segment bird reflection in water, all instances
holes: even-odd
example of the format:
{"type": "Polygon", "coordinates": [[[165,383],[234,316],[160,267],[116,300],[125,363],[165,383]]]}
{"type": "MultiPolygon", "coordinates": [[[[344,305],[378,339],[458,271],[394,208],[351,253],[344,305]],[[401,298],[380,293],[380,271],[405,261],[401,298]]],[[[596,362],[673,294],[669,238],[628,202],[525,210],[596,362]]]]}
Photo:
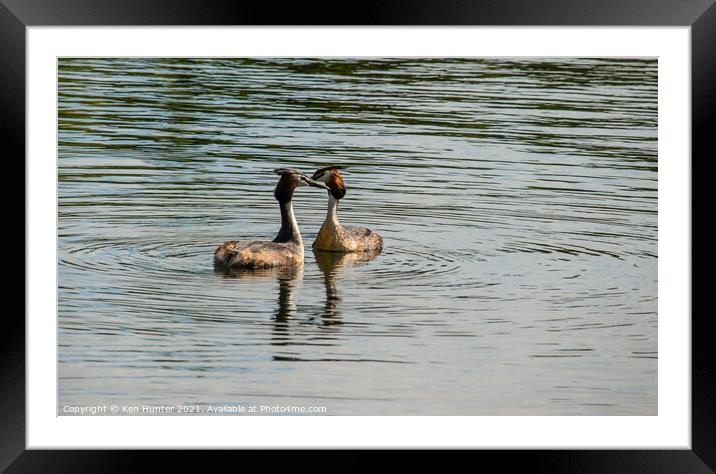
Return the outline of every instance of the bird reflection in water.
{"type": "Polygon", "coordinates": [[[291,315],[296,312],[296,306],[293,298],[295,289],[303,278],[303,267],[279,267],[256,269],[235,269],[229,270],[219,269],[215,269],[215,273],[220,274],[228,278],[235,278],[245,280],[257,280],[265,281],[276,280],[278,284],[279,295],[278,296],[278,306],[274,313],[275,321],[282,323],[286,323],[291,315]]]}
{"type": "MultiPolygon", "coordinates": [[[[261,280],[265,281],[276,280],[278,284],[277,306],[274,312],[274,319],[271,338],[271,344],[275,346],[290,346],[298,344],[292,339],[291,320],[297,313],[297,308],[294,299],[295,293],[303,278],[304,267],[280,267],[261,269],[235,269],[227,271],[216,269],[216,273],[228,278],[235,278],[245,280],[261,280]]],[[[314,255],[319,268],[323,275],[326,296],[324,306],[317,317],[310,317],[302,322],[308,324],[315,323],[318,316],[323,327],[336,327],[341,324],[341,314],[339,306],[340,298],[338,287],[339,275],[346,267],[367,262],[377,257],[381,251],[354,253],[343,253],[314,250],[314,255]]],[[[274,355],[274,360],[300,360],[295,353],[287,354],[274,355]]]]}
{"type": "MultiPolygon", "coordinates": [[[[288,346],[296,344],[291,338],[290,323],[291,317],[297,314],[297,310],[294,298],[295,291],[303,279],[303,266],[290,266],[288,267],[279,267],[248,269],[233,269],[229,270],[215,269],[216,273],[228,278],[233,278],[268,282],[274,280],[278,282],[278,291],[277,306],[274,312],[273,324],[270,344],[276,346],[288,346]]],[[[274,356],[274,360],[286,360],[292,357],[280,356],[274,356]]]]}
{"type": "Polygon", "coordinates": [[[336,282],[338,274],[345,268],[355,264],[364,263],[374,259],[380,254],[380,250],[376,250],[358,253],[347,253],[324,251],[314,249],[313,252],[317,263],[324,277],[324,281],[326,297],[322,315],[323,324],[328,325],[333,325],[341,323],[340,317],[341,313],[338,305],[340,298],[336,282]]]}

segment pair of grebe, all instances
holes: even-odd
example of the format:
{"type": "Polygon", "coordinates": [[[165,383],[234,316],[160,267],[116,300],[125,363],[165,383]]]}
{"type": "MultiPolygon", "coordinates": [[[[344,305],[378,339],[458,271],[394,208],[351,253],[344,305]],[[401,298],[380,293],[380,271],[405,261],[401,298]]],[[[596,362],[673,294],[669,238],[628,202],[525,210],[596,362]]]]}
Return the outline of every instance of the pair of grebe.
{"type": "Polygon", "coordinates": [[[227,241],[216,249],[214,256],[214,266],[227,269],[236,268],[264,268],[301,265],[304,259],[304,250],[303,243],[293,210],[292,203],[293,194],[296,188],[307,185],[328,190],[328,211],[324,222],[312,246],[316,250],[347,253],[354,252],[378,252],[382,249],[383,241],[379,235],[364,227],[345,227],[340,224],[337,214],[338,201],[346,195],[346,188],[338,166],[330,166],[317,170],[310,178],[298,170],[283,168],[274,171],[281,176],[274,192],[274,196],[279,203],[282,225],[274,241],[227,241]]]}

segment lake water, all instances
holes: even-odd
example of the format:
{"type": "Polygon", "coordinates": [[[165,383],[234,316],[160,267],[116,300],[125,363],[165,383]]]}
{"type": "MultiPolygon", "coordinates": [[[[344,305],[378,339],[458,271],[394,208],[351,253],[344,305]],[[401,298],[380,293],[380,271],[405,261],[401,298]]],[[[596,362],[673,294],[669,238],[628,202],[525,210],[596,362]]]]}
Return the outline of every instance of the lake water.
{"type": "Polygon", "coordinates": [[[108,404],[143,405],[324,407],[327,415],[657,415],[657,61],[644,59],[208,59],[59,59],[59,178],[58,415],[66,405],[108,404]],[[327,194],[316,188],[298,188],[293,205],[306,247],[304,264],[300,269],[223,274],[212,267],[215,246],[229,239],[273,239],[280,225],[273,168],[292,166],[308,173],[330,164],[343,165],[348,194],[338,207],[342,224],[366,226],[384,236],[384,251],[374,259],[316,254],[309,248],[326,214],[327,194]]]}

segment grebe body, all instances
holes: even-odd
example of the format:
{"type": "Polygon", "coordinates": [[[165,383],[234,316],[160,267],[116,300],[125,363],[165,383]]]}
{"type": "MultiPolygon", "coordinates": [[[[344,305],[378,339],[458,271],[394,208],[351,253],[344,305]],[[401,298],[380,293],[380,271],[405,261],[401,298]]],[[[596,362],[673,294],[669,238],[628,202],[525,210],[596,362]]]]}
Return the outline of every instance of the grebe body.
{"type": "Polygon", "coordinates": [[[328,209],[326,218],[312,246],[316,250],[339,252],[379,252],[383,246],[383,240],[381,236],[366,227],[352,227],[342,226],[338,219],[337,212],[338,202],[346,195],[346,188],[338,166],[330,166],[316,171],[311,178],[318,182],[325,183],[328,187],[328,209]]]}
{"type": "Polygon", "coordinates": [[[308,185],[321,188],[328,189],[327,185],[316,181],[295,170],[283,168],[274,171],[281,176],[274,192],[274,196],[279,203],[281,214],[281,227],[274,241],[262,241],[236,240],[228,241],[218,247],[214,254],[214,266],[224,269],[243,268],[247,269],[302,265],[304,258],[304,247],[292,206],[292,196],[297,187],[308,185]]]}
{"type": "Polygon", "coordinates": [[[285,242],[281,243],[258,241],[239,240],[237,241],[228,241],[217,248],[214,257],[215,265],[226,268],[267,268],[281,266],[294,266],[303,264],[303,243],[285,242]]]}

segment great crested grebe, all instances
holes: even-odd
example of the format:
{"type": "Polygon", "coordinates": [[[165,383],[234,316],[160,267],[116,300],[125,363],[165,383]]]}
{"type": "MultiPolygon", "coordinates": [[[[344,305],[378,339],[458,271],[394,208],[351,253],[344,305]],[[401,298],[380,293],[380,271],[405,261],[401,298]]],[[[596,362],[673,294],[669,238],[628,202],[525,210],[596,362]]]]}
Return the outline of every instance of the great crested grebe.
{"type": "Polygon", "coordinates": [[[328,185],[328,210],[326,218],[312,246],[314,249],[326,251],[341,252],[370,252],[381,251],[383,244],[382,236],[364,227],[344,227],[339,223],[337,213],[338,201],[346,195],[346,189],[340,172],[341,166],[330,166],[316,170],[311,179],[328,185]]]}
{"type": "Polygon", "coordinates": [[[226,242],[217,248],[214,255],[214,262],[215,266],[226,269],[237,268],[263,268],[302,265],[304,258],[304,251],[303,244],[292,207],[292,196],[297,187],[308,185],[324,189],[329,189],[327,185],[313,180],[297,170],[282,168],[274,171],[281,176],[275,188],[274,195],[280,206],[281,216],[281,227],[274,241],[251,241],[243,240],[226,242]]]}

